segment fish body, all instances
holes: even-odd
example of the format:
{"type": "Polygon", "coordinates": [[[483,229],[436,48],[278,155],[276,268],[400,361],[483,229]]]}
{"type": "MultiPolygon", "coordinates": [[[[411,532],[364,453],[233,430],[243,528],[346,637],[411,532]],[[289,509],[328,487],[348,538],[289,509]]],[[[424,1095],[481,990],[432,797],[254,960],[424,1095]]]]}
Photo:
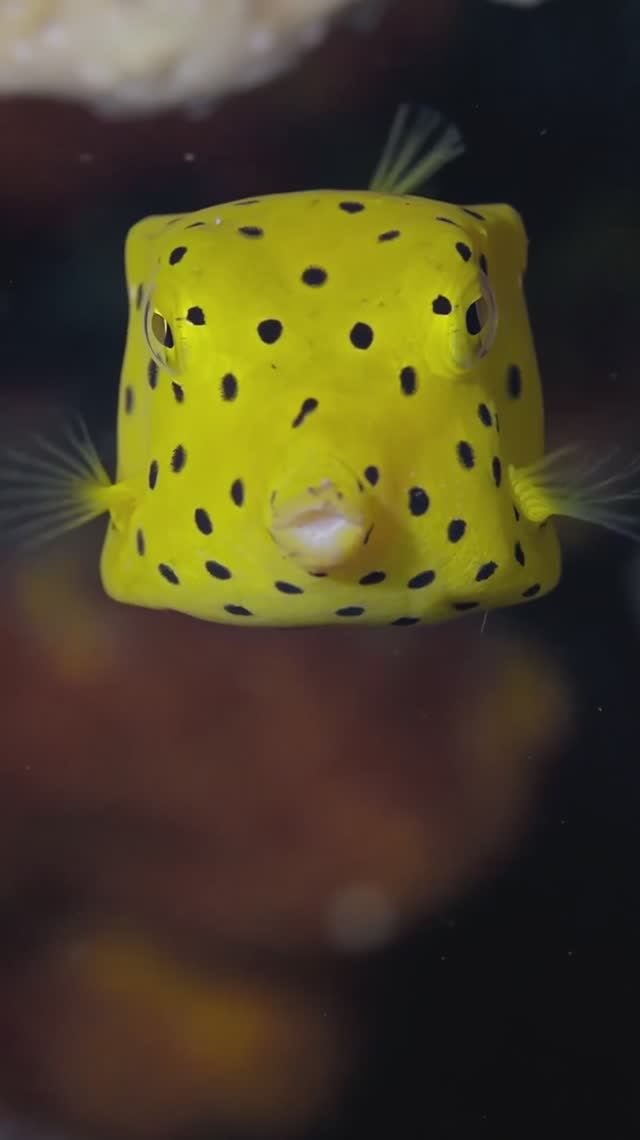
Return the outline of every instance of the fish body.
{"type": "Polygon", "coordinates": [[[454,127],[422,153],[439,120],[426,112],[409,131],[404,107],[395,122],[368,191],[315,190],[244,199],[185,215],[150,217],[132,227],[124,251],[130,311],[118,406],[118,453],[116,479],[111,481],[83,427],[62,447],[41,439],[36,456],[10,450],[0,466],[0,525],[22,545],[35,544],[108,511],[110,518],[101,560],[103,587],[116,601],[178,611],[209,621],[274,626],[352,623],[409,626],[528,601],[552,590],[560,576],[561,556],[553,515],[578,517],[638,538],[631,507],[637,498],[637,464],[626,472],[607,472],[601,456],[592,463],[576,445],[545,455],[542,388],[523,288],[528,244],[522,220],[508,204],[458,206],[412,193],[462,148],[454,127]]]}
{"type": "Polygon", "coordinates": [[[117,482],[132,487],[131,505],[108,531],[101,563],[106,592],[121,601],[181,610],[209,620],[285,625],[359,621],[387,624],[441,619],[477,606],[503,606],[551,589],[560,574],[556,531],[516,516],[508,466],[532,463],[543,454],[542,391],[522,285],[527,240],[519,216],[507,206],[459,207],[428,199],[372,192],[312,191],[241,201],[183,216],[147,219],[133,227],[127,241],[126,262],[131,309],[120,393],[117,482]],[[289,506],[298,521],[306,516],[330,528],[351,517],[351,546],[324,561],[320,550],[295,550],[296,525],[289,545],[280,539],[289,506]]]}

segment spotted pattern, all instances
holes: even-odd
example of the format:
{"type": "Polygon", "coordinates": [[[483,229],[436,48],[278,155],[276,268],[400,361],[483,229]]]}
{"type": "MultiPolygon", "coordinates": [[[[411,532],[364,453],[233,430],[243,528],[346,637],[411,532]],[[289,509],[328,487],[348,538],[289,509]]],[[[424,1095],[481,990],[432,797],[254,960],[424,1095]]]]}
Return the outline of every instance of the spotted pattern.
{"type": "Polygon", "coordinates": [[[453,543],[456,543],[462,539],[467,529],[467,523],[462,519],[452,519],[448,525],[447,534],[448,540],[453,543]]]}
{"type": "Polygon", "coordinates": [[[360,578],[359,584],[365,586],[378,584],[386,579],[386,574],[381,571],[372,571],[360,578]]]}
{"type": "Polygon", "coordinates": [[[495,455],[492,460],[492,474],[496,487],[500,487],[502,479],[502,466],[500,458],[495,455]]]}
{"type": "Polygon", "coordinates": [[[178,576],[171,566],[165,563],[159,563],[158,568],[159,572],[166,581],[173,585],[179,585],[179,580],[178,576]]]}
{"type": "Polygon", "coordinates": [[[337,616],[344,617],[355,617],[360,616],[365,612],[364,607],[356,606],[346,606],[335,611],[337,616]]]}
{"type": "Polygon", "coordinates": [[[204,508],[200,507],[195,509],[194,516],[195,525],[202,535],[210,535],[213,531],[213,524],[207,511],[204,508]]]}
{"type": "Polygon", "coordinates": [[[465,262],[469,261],[472,255],[472,249],[464,242],[461,241],[457,242],[455,247],[458,253],[465,262]]]}
{"type": "Polygon", "coordinates": [[[236,399],[238,392],[238,382],[236,377],[231,373],[227,373],[222,377],[221,386],[222,396],[224,400],[230,402],[236,399]]]}
{"type": "Polygon", "coordinates": [[[478,570],[475,577],[477,582],[488,580],[498,569],[497,563],[493,561],[488,561],[481,566],[478,570]]]}
{"type": "Polygon", "coordinates": [[[526,560],[524,551],[520,542],[516,542],[514,549],[514,555],[516,560],[521,566],[525,565],[526,560]]]}
{"type": "Polygon", "coordinates": [[[192,325],[199,326],[205,325],[206,321],[205,315],[203,309],[199,306],[191,306],[187,311],[186,318],[192,325]]]}
{"type": "Polygon", "coordinates": [[[460,464],[466,469],[472,469],[475,465],[475,457],[473,449],[471,445],[468,441],[459,441],[457,445],[457,454],[460,464]]]}
{"type": "Polygon", "coordinates": [[[480,421],[485,427],[490,428],[493,426],[493,418],[489,407],[484,403],[480,403],[478,406],[478,414],[480,421]]]}
{"type": "Polygon", "coordinates": [[[520,368],[515,364],[511,364],[507,370],[506,385],[507,394],[512,399],[518,399],[522,393],[522,377],[520,368]]]}
{"type": "Polygon", "coordinates": [[[155,359],[151,359],[148,364],[147,371],[147,377],[149,386],[152,390],[156,389],[158,382],[159,366],[155,359]]]}
{"type": "Polygon", "coordinates": [[[172,385],[172,390],[176,403],[184,403],[184,390],[182,386],[173,380],[172,385]]]}
{"type": "Polygon", "coordinates": [[[364,211],[365,207],[363,203],[356,201],[341,201],[339,204],[339,208],[346,213],[353,214],[364,211]]]}
{"type": "Polygon", "coordinates": [[[246,616],[248,617],[253,616],[251,611],[243,606],[234,604],[229,604],[224,606],[224,610],[231,615],[236,616],[246,616]]]}
{"type": "Polygon", "coordinates": [[[394,620],[390,623],[393,626],[401,627],[414,625],[419,623],[420,619],[416,617],[412,617],[404,616],[406,617],[401,617],[394,620]]]}
{"type": "Polygon", "coordinates": [[[396,239],[401,236],[401,231],[396,229],[392,230],[386,231],[378,235],[378,242],[382,243],[391,241],[396,239]]]}
{"type": "Polygon", "coordinates": [[[270,345],[276,343],[283,333],[283,327],[282,322],[274,318],[267,318],[259,322],[257,329],[258,334],[263,343],[270,345]]]}
{"type": "Polygon", "coordinates": [[[238,478],[232,484],[230,490],[231,499],[236,506],[240,507],[244,504],[245,498],[245,489],[242,479],[238,478]]]}
{"type": "Polygon", "coordinates": [[[148,485],[151,490],[155,489],[157,483],[159,471],[159,466],[158,461],[154,459],[150,463],[148,475],[148,485]]]}
{"type": "Polygon", "coordinates": [[[379,469],[373,465],[365,467],[364,473],[365,477],[370,484],[374,486],[378,483],[380,476],[379,469]]]}
{"type": "Polygon", "coordinates": [[[181,262],[187,251],[187,246],[179,246],[172,250],[169,256],[169,264],[173,266],[181,262]]]}
{"type": "Polygon", "coordinates": [[[432,584],[436,577],[434,570],[426,570],[412,577],[407,584],[410,589],[422,589],[432,584]]]}
{"type": "Polygon", "coordinates": [[[205,562],[205,567],[208,573],[213,577],[219,580],[229,580],[232,576],[231,572],[228,567],[215,560],[209,560],[205,562]]]}
{"type": "Polygon", "coordinates": [[[424,515],[429,508],[430,502],[429,496],[425,490],[421,487],[411,487],[408,493],[408,500],[409,510],[412,515],[418,517],[424,515]]]}
{"type": "Polygon", "coordinates": [[[297,428],[303,423],[307,416],[317,409],[318,405],[318,400],[311,397],[304,400],[298,413],[292,423],[292,428],[297,428]]]}
{"type": "Polygon", "coordinates": [[[410,396],[415,394],[417,390],[418,384],[416,369],[411,366],[404,366],[400,373],[400,379],[401,389],[404,395],[410,396]]]}
{"type": "Polygon", "coordinates": [[[432,309],[435,315],[449,315],[452,311],[452,302],[445,296],[440,294],[432,301],[432,309]]]}
{"type": "Polygon", "coordinates": [[[173,452],[171,459],[171,468],[174,473],[179,473],[185,468],[187,456],[186,451],[183,445],[177,445],[173,452]]]}
{"type": "Polygon", "coordinates": [[[262,238],[264,235],[264,230],[260,227],[252,225],[247,225],[245,226],[238,227],[238,233],[249,238],[262,238]]]}
{"type": "Polygon", "coordinates": [[[308,266],[303,272],[301,278],[304,284],[313,287],[318,287],[324,284],[327,280],[328,275],[326,270],[318,266],[308,266]]]}
{"type": "Polygon", "coordinates": [[[145,537],[143,532],[141,528],[138,528],[136,532],[136,549],[139,556],[144,556],[146,549],[145,537]]]}
{"type": "Polygon", "coordinates": [[[349,334],[352,345],[361,350],[365,350],[369,348],[373,342],[374,338],[374,332],[370,325],[363,322],[356,322],[353,326],[349,334]]]}
{"type": "Polygon", "coordinates": [[[274,584],[277,590],[284,594],[291,595],[298,595],[304,592],[302,588],[292,583],[285,581],[278,580],[274,584]]]}
{"type": "Polygon", "coordinates": [[[124,409],[126,414],[130,415],[133,411],[135,402],[134,391],[132,387],[128,385],[125,389],[124,398],[124,409]]]}
{"type": "Polygon", "coordinates": [[[541,588],[540,584],[536,583],[526,589],[522,592],[522,596],[526,598],[534,597],[540,592],[541,588]]]}

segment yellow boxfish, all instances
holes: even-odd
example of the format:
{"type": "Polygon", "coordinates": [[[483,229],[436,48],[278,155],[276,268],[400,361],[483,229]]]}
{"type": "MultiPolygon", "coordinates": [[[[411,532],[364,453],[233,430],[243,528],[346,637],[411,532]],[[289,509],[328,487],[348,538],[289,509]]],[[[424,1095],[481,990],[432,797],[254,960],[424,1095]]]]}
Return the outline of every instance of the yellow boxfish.
{"type": "Polygon", "coordinates": [[[315,190],[249,198],[179,216],[150,217],[133,226],[125,243],[130,315],[119,397],[117,477],[111,482],[84,428],[72,432],[65,446],[42,438],[35,453],[8,452],[3,473],[4,525],[18,542],[41,541],[108,511],[110,518],[100,568],[106,593],[121,602],[179,611],[210,621],[280,626],[359,622],[398,626],[441,621],[472,610],[506,606],[539,597],[557,585],[562,560],[552,515],[569,515],[633,534],[623,501],[635,498],[616,475],[597,481],[576,447],[544,455],[542,388],[522,286],[528,243],[520,216],[507,204],[457,206],[411,193],[462,148],[452,126],[436,145],[425,146],[436,121],[425,112],[411,128],[402,108],[368,191],[315,190]]]}

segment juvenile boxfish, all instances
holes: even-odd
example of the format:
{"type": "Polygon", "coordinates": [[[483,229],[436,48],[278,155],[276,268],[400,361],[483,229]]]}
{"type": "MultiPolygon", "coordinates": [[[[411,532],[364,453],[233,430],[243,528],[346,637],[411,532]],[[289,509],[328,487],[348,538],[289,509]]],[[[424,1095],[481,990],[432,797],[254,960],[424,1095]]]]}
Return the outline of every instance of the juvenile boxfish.
{"type": "Polygon", "coordinates": [[[637,495],[628,482],[638,469],[607,476],[574,445],[545,455],[541,383],[522,285],[528,246],[522,220],[508,204],[457,206],[411,193],[462,149],[458,133],[450,127],[437,145],[426,146],[435,121],[427,112],[411,127],[402,108],[368,191],[318,190],[249,198],[179,216],[150,217],[133,226],[125,244],[130,312],[119,399],[116,480],[110,480],[84,428],[71,429],[64,445],[42,438],[33,452],[7,452],[2,473],[3,528],[19,544],[37,543],[107,512],[110,518],[100,564],[104,588],[115,600],[148,607],[176,610],[209,621],[276,626],[351,623],[406,626],[528,601],[551,591],[560,577],[561,555],[552,515],[572,516],[636,535],[628,506],[637,495]]]}

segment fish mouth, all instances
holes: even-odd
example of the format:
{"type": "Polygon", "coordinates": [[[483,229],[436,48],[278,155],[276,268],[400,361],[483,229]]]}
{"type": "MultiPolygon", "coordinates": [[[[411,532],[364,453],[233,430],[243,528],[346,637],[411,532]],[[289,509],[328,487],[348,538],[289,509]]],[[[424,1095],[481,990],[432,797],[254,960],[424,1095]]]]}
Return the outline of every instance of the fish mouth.
{"type": "Polygon", "coordinates": [[[272,505],[273,514],[270,528],[273,538],[283,551],[305,569],[312,571],[328,570],[344,563],[363,542],[367,529],[367,518],[361,506],[345,493],[331,480],[326,479],[317,484],[309,486],[292,500],[283,503],[276,500],[272,505]]]}

